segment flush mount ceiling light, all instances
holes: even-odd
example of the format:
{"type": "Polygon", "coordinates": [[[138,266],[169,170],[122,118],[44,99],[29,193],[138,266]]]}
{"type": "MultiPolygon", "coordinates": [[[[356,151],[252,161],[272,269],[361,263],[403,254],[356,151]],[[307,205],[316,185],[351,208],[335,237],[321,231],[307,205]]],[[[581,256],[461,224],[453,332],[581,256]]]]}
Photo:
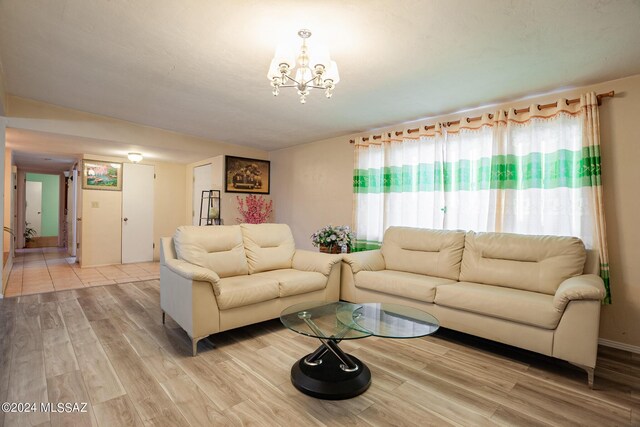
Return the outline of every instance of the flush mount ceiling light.
{"type": "Polygon", "coordinates": [[[132,153],[128,153],[128,158],[131,162],[136,163],[138,163],[143,160],[143,155],[140,153],[130,152],[132,153]]]}
{"type": "Polygon", "coordinates": [[[273,95],[278,96],[280,88],[296,88],[302,104],[306,103],[306,99],[311,89],[324,89],[326,98],[331,98],[335,86],[339,81],[338,65],[330,58],[328,49],[320,45],[307,45],[307,39],[312,35],[309,30],[303,29],[298,32],[298,36],[302,39],[302,45],[298,48],[287,44],[279,45],[271,62],[270,68],[267,76],[273,88],[273,95]]]}

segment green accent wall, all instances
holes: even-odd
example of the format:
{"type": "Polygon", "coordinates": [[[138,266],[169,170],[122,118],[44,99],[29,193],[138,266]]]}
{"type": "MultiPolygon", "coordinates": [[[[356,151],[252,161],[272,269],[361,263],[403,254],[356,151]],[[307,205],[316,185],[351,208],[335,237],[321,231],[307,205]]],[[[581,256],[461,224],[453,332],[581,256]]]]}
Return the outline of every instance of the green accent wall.
{"type": "Polygon", "coordinates": [[[26,181],[42,182],[42,188],[42,235],[37,237],[57,236],[59,229],[59,221],[60,185],[59,176],[55,175],[31,173],[26,173],[26,181]]]}

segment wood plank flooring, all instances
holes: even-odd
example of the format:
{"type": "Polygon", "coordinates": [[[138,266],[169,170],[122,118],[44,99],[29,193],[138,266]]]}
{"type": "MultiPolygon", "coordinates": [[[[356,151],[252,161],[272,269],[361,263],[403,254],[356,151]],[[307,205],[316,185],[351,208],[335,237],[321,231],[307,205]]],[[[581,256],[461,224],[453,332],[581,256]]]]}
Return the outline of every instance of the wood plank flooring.
{"type": "Polygon", "coordinates": [[[200,343],[198,357],[190,357],[191,345],[188,336],[167,316],[167,325],[162,325],[158,280],[86,288],[0,299],[0,402],[87,402],[87,413],[0,413],[0,425],[160,426],[250,425],[285,426],[293,425],[328,426],[360,425],[437,426],[625,426],[640,425],[640,355],[601,347],[596,374],[596,390],[587,388],[585,373],[567,363],[451,331],[440,331],[434,336],[410,340],[391,340],[372,337],[340,343],[344,349],[366,362],[372,371],[373,384],[365,394],[346,401],[321,401],[301,394],[290,384],[289,373],[292,363],[317,347],[317,341],[288,331],[276,320],[217,334],[200,343]]]}

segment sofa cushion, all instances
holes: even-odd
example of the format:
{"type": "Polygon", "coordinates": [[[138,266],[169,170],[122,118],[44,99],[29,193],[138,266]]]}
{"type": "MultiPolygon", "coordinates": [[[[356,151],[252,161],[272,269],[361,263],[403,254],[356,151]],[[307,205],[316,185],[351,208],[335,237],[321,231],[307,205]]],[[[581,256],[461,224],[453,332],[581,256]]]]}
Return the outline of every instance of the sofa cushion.
{"type": "Polygon", "coordinates": [[[319,272],[302,271],[291,269],[283,269],[279,270],[274,270],[255,274],[251,277],[262,277],[274,279],[279,283],[279,296],[284,297],[317,291],[325,288],[327,284],[327,277],[319,272]]]}
{"type": "Polygon", "coordinates": [[[242,224],[241,227],[243,239],[249,267],[249,274],[260,272],[279,269],[290,269],[292,266],[292,261],[295,251],[295,243],[289,226],[285,224],[242,224]]]}
{"type": "Polygon", "coordinates": [[[214,288],[219,309],[224,310],[248,305],[274,299],[279,297],[279,286],[278,281],[273,278],[267,277],[261,277],[250,275],[237,276],[220,279],[214,288]]]}
{"type": "Polygon", "coordinates": [[[553,295],[564,280],[582,273],[586,257],[586,251],[581,240],[574,237],[550,236],[535,236],[501,233],[483,233],[467,232],[460,276],[460,281],[474,282],[538,292],[553,295]]]}
{"type": "Polygon", "coordinates": [[[458,280],[465,239],[465,233],[461,231],[436,230],[405,227],[389,227],[384,234],[381,250],[385,261],[386,269],[413,273],[458,280]]]}
{"type": "Polygon", "coordinates": [[[179,226],[174,235],[174,245],[178,258],[207,269],[214,271],[220,277],[226,277],[238,275],[244,275],[248,274],[248,268],[240,226],[179,226]]]}
{"type": "Polygon", "coordinates": [[[548,329],[556,329],[563,312],[554,309],[554,297],[541,293],[490,285],[466,282],[460,282],[449,286],[439,286],[436,291],[435,304],[443,306],[458,309],[489,316],[548,329]]]}
{"type": "Polygon", "coordinates": [[[381,270],[379,271],[361,271],[355,275],[355,286],[359,288],[366,289],[416,300],[426,302],[433,303],[436,292],[436,286],[457,283],[453,280],[401,271],[387,270],[381,270]]]}

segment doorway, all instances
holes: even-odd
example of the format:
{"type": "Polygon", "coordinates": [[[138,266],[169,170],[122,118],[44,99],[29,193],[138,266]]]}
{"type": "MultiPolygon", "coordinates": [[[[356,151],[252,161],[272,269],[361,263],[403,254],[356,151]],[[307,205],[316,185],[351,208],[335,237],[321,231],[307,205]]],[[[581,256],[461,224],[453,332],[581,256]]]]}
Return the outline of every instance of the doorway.
{"type": "Polygon", "coordinates": [[[200,209],[202,201],[202,191],[207,191],[212,189],[212,185],[213,169],[212,164],[207,164],[198,166],[193,169],[193,195],[192,199],[193,203],[192,212],[192,225],[200,225],[200,209]]]}
{"type": "Polygon", "coordinates": [[[58,246],[59,242],[60,214],[60,179],[59,175],[36,173],[26,173],[25,192],[25,225],[24,234],[26,247],[53,247],[58,246]]]}
{"type": "Polygon", "coordinates": [[[37,236],[41,236],[42,232],[41,221],[42,217],[41,213],[42,207],[42,182],[28,181],[26,182],[25,205],[25,236],[31,239],[37,236]]]}

